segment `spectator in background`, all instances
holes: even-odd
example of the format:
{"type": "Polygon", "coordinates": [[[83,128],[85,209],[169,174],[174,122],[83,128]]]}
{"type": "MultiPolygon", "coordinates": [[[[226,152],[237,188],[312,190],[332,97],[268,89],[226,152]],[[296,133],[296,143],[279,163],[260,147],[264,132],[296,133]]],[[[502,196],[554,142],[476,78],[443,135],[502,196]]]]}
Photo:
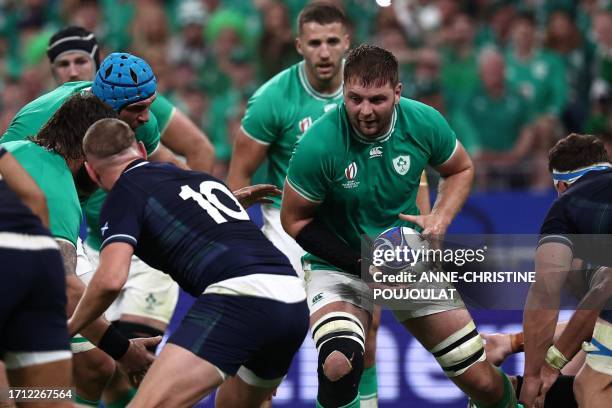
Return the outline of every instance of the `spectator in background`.
{"type": "Polygon", "coordinates": [[[424,48],[418,51],[418,52],[412,77],[405,83],[405,95],[410,98],[414,99],[431,106],[444,115],[446,112],[446,106],[441,86],[441,57],[437,50],[430,48],[424,48]]]}
{"type": "Polygon", "coordinates": [[[206,10],[200,0],[189,0],[180,3],[177,9],[177,17],[180,29],[179,33],[171,40],[171,45],[169,49],[169,54],[170,60],[173,64],[184,63],[188,63],[196,72],[202,70],[210,54],[210,50],[204,38],[204,29],[207,19],[207,15],[206,10]]]}
{"type": "MultiPolygon", "coordinates": [[[[130,49],[136,54],[140,55],[147,50],[154,48],[166,53],[169,45],[170,37],[168,22],[164,8],[159,4],[155,2],[149,2],[152,4],[145,4],[137,3],[135,18],[131,26],[132,42],[130,49]]],[[[152,63],[152,68],[158,73],[152,63]]]]}
{"type": "MultiPolygon", "coordinates": [[[[534,134],[532,150],[540,152],[547,152],[554,143],[558,135],[562,132],[560,119],[567,102],[567,92],[565,68],[561,60],[555,55],[540,49],[537,42],[535,22],[533,16],[525,13],[516,18],[513,24],[512,37],[512,44],[506,55],[507,75],[510,86],[517,90],[531,106],[534,117],[533,130],[534,134]]],[[[540,189],[550,189],[550,183],[546,168],[546,160],[537,159],[533,164],[543,167],[533,172],[540,177],[531,186],[540,189]]]]}
{"type": "Polygon", "coordinates": [[[462,104],[465,97],[471,93],[477,87],[479,82],[476,51],[474,43],[475,29],[472,19],[466,14],[457,14],[452,21],[446,43],[442,53],[443,60],[441,78],[443,87],[446,92],[449,109],[458,109],[462,104]]]}
{"type": "Polygon", "coordinates": [[[261,80],[267,80],[289,66],[299,61],[300,57],[295,50],[295,40],[292,32],[289,14],[287,7],[282,3],[278,1],[271,1],[262,9],[263,17],[263,32],[259,42],[259,54],[261,66],[261,80]]]}
{"type": "Polygon", "coordinates": [[[234,133],[230,133],[228,127],[232,120],[242,119],[240,106],[253,94],[257,87],[255,62],[252,54],[245,48],[237,48],[232,51],[226,69],[230,84],[223,93],[216,95],[212,100],[210,108],[210,125],[208,132],[214,145],[217,162],[213,173],[214,177],[225,178],[231,157],[234,133]]]}
{"type": "Polygon", "coordinates": [[[506,81],[504,57],[493,48],[483,50],[479,58],[481,85],[476,88],[460,110],[454,113],[453,123],[460,138],[473,153],[478,183],[480,188],[525,187],[530,183],[529,179],[532,169],[526,162],[533,142],[533,136],[528,125],[530,118],[529,106],[515,90],[507,85],[506,81]],[[521,161],[521,166],[515,166],[521,161]]]}
{"type": "Polygon", "coordinates": [[[600,10],[593,16],[593,32],[596,43],[596,58],[595,65],[596,77],[592,91],[592,98],[597,99],[602,95],[607,93],[612,88],[612,12],[605,10],[600,10]]]}
{"type": "Polygon", "coordinates": [[[557,10],[551,14],[547,24],[544,42],[545,48],[558,56],[564,62],[568,94],[566,107],[562,114],[563,125],[568,132],[581,132],[588,115],[588,105],[584,102],[588,100],[591,81],[592,50],[590,46],[583,41],[582,36],[577,26],[565,10],[557,10]]]}
{"type": "Polygon", "coordinates": [[[500,49],[504,49],[508,43],[513,22],[516,16],[516,10],[513,5],[505,2],[498,2],[488,7],[487,11],[489,15],[488,19],[483,21],[479,27],[476,38],[476,42],[479,48],[483,48],[489,46],[494,46],[500,49]]]}

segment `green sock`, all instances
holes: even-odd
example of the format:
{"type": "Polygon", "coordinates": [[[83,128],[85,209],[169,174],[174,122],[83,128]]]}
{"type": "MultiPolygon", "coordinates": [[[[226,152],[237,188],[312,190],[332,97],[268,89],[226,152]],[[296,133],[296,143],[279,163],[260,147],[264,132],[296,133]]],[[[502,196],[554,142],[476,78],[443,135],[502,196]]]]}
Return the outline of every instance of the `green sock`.
{"type": "Polygon", "coordinates": [[[475,406],[479,408],[515,408],[519,406],[517,400],[516,395],[509,378],[502,370],[498,368],[498,370],[503,380],[504,386],[502,398],[499,402],[495,404],[490,406],[486,406],[483,404],[478,402],[474,402],[475,406]]]}
{"type": "MultiPolygon", "coordinates": [[[[359,393],[358,393],[354,400],[349,403],[337,408],[360,408],[360,397],[359,393]]],[[[316,408],[325,408],[320,404],[318,400],[316,402],[316,408]]]]}
{"type": "Polygon", "coordinates": [[[113,402],[109,403],[104,406],[107,408],[125,408],[131,401],[135,395],[137,390],[134,388],[130,388],[130,389],[124,396],[113,402]]]}
{"type": "Polygon", "coordinates": [[[98,407],[99,403],[99,401],[91,401],[83,398],[78,395],[76,395],[75,400],[76,403],[83,405],[94,407],[98,407]]]}
{"type": "Polygon", "coordinates": [[[361,403],[363,408],[373,408],[377,407],[377,376],[376,365],[364,369],[359,385],[359,393],[361,397],[361,403]]]}

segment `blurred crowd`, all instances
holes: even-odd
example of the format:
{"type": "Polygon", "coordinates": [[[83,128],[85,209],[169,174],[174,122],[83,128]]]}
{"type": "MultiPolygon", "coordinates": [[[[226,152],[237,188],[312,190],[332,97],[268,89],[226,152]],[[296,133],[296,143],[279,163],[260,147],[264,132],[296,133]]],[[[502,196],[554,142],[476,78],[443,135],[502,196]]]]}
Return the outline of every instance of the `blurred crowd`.
{"type": "MultiPolygon", "coordinates": [[[[400,61],[404,95],[428,104],[442,112],[476,162],[478,189],[551,188],[547,167],[547,152],[557,139],[572,131],[596,134],[612,147],[612,0],[329,0],[342,7],[351,22],[352,44],[373,43],[391,50],[400,61]]],[[[103,57],[112,51],[129,51],[147,60],[158,77],[158,89],[205,131],[215,145],[218,162],[215,173],[223,178],[231,155],[233,136],[240,125],[246,102],[258,86],[285,68],[300,60],[294,46],[296,16],[307,0],[0,0],[0,135],[17,111],[26,103],[55,86],[45,54],[49,38],[58,29],[68,24],[79,25],[96,33],[103,57]]]]}

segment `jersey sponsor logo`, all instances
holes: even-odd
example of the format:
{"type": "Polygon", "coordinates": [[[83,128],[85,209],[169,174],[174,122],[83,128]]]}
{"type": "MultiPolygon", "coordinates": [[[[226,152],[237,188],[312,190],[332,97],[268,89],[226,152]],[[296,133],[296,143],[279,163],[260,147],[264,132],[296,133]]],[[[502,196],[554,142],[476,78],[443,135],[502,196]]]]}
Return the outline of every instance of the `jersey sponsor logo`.
{"type": "Polygon", "coordinates": [[[394,168],[398,174],[403,175],[405,175],[408,171],[410,167],[410,157],[406,155],[402,155],[393,159],[393,164],[394,168]]]}
{"type": "Polygon", "coordinates": [[[344,188],[354,188],[358,187],[359,183],[358,181],[354,181],[357,175],[358,169],[357,171],[357,166],[355,162],[351,162],[347,167],[345,170],[345,176],[347,180],[347,181],[342,184],[344,188]]]}
{"type": "Polygon", "coordinates": [[[383,153],[382,148],[381,146],[377,146],[372,148],[371,147],[369,154],[370,157],[368,158],[381,157],[383,153]]]}
{"type": "Polygon", "coordinates": [[[108,222],[108,220],[101,229],[101,235],[104,236],[105,232],[109,229],[108,222]]]}
{"type": "Polygon", "coordinates": [[[303,133],[312,125],[312,121],[313,122],[311,117],[306,117],[299,122],[299,126],[301,133],[303,133]]]}
{"type": "Polygon", "coordinates": [[[335,103],[329,103],[331,104],[326,104],[323,109],[325,113],[337,107],[337,104],[335,103]]]}
{"type": "Polygon", "coordinates": [[[311,303],[313,305],[323,299],[323,293],[318,293],[312,298],[311,303]]]}

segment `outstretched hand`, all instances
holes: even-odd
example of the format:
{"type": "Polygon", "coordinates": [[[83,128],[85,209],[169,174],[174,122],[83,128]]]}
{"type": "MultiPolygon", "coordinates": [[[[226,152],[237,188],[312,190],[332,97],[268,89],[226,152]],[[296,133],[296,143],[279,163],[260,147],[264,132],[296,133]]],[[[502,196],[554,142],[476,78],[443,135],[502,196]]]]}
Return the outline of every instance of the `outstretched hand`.
{"type": "Polygon", "coordinates": [[[247,208],[257,203],[264,204],[273,203],[269,196],[282,196],[282,191],[273,185],[267,184],[258,184],[251,186],[247,186],[233,192],[233,194],[244,208],[247,208]]]}
{"type": "Polygon", "coordinates": [[[422,235],[429,235],[442,236],[445,234],[448,227],[450,223],[450,220],[448,220],[444,217],[440,215],[435,214],[421,215],[415,215],[399,214],[399,218],[406,221],[410,222],[419,226],[423,229],[422,235]]]}

